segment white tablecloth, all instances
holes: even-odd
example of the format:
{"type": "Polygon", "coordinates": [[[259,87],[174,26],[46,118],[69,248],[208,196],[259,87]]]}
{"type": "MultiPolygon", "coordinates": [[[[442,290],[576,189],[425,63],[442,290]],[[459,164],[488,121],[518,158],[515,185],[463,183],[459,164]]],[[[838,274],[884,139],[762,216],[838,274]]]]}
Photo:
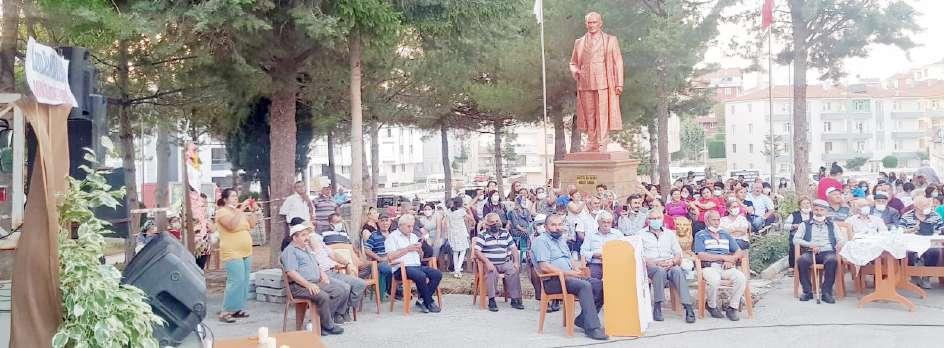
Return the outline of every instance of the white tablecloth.
{"type": "Polygon", "coordinates": [[[944,237],[940,236],[924,236],[912,234],[903,234],[892,232],[889,233],[873,234],[860,237],[847,242],[842,248],[839,254],[846,260],[858,266],[863,266],[878,258],[886,251],[897,259],[902,259],[907,256],[907,252],[914,252],[921,254],[927,251],[931,246],[933,240],[940,240],[944,237]]]}

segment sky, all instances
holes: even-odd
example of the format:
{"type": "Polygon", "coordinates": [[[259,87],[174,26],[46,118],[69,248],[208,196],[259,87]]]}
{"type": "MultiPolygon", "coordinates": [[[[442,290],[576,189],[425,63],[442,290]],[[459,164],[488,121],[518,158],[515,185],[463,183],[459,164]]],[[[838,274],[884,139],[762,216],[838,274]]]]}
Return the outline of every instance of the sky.
{"type": "MultiPolygon", "coordinates": [[[[940,19],[944,11],[944,0],[908,0],[907,2],[919,12],[916,21],[924,30],[911,36],[919,46],[906,53],[896,47],[881,45],[873,45],[869,47],[869,57],[848,59],[845,63],[845,69],[850,77],[883,79],[900,72],[944,60],[944,22],[940,19]]],[[[709,49],[705,58],[705,63],[718,63],[723,67],[746,67],[748,62],[742,58],[731,56],[736,53],[727,49],[727,44],[733,37],[736,41],[744,31],[739,25],[725,25],[720,28],[718,45],[709,49]]],[[[787,84],[790,79],[788,67],[775,67],[774,80],[776,84],[787,84]]],[[[753,6],[762,7],[763,0],[746,0],[742,6],[747,7],[753,6]]],[[[818,74],[812,73],[808,76],[812,85],[818,74]]],[[[774,41],[774,51],[784,44],[774,41]]],[[[786,6],[784,0],[776,0],[779,6],[786,6]]]]}

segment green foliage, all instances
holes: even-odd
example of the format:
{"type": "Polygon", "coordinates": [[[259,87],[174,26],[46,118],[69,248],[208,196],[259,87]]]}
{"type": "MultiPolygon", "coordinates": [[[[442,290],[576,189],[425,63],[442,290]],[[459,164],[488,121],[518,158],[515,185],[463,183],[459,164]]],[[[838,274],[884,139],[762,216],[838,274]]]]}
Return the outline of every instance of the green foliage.
{"type": "Polygon", "coordinates": [[[926,152],[916,152],[916,157],[920,160],[924,161],[929,159],[929,154],[926,152]]]}
{"type": "Polygon", "coordinates": [[[750,252],[750,269],[754,272],[761,272],[770,265],[787,255],[788,249],[787,233],[780,231],[774,231],[762,236],[752,238],[750,252]]]}
{"type": "Polygon", "coordinates": [[[764,148],[762,149],[762,153],[768,160],[775,159],[782,157],[786,150],[786,145],[784,140],[781,135],[773,135],[773,138],[769,134],[764,137],[764,148]]]}
{"type": "Polygon", "coordinates": [[[725,158],[726,156],[725,136],[723,133],[719,133],[707,141],[708,150],[708,154],[709,158],[725,158]]]}
{"type": "Polygon", "coordinates": [[[888,155],[882,159],[882,164],[884,168],[891,169],[897,168],[898,164],[898,158],[894,156],[890,155],[888,155]]]}
{"type": "Polygon", "coordinates": [[[868,158],[862,157],[856,157],[846,161],[846,168],[852,171],[859,171],[864,164],[868,161],[868,158]]]}
{"type": "Polygon", "coordinates": [[[682,121],[680,129],[681,151],[691,160],[697,160],[701,155],[705,148],[705,136],[703,127],[696,122],[693,118],[689,117],[682,121]]]}
{"type": "MultiPolygon", "coordinates": [[[[271,102],[268,98],[258,98],[248,106],[248,115],[239,126],[231,131],[226,137],[225,143],[228,159],[235,168],[244,170],[249,178],[261,181],[265,188],[270,181],[269,142],[270,127],[269,122],[269,113],[271,102]]],[[[296,107],[296,124],[297,130],[295,151],[295,169],[300,170],[307,167],[311,142],[315,134],[312,126],[313,118],[308,107],[299,103],[296,107]]]]}
{"type": "MultiPolygon", "coordinates": [[[[113,266],[100,264],[99,260],[103,256],[105,244],[103,234],[107,233],[108,223],[95,217],[93,209],[102,206],[116,209],[125,195],[124,187],[113,191],[101,172],[84,167],[88,175],[83,181],[67,178],[68,187],[59,205],[59,273],[60,289],[63,299],[63,321],[53,339],[52,346],[56,348],[67,347],[158,347],[158,343],[153,337],[152,326],[164,324],[162,319],[153,314],[145,293],[136,287],[121,283],[121,273],[113,266]],[[74,227],[77,239],[70,238],[74,227]]],[[[86,159],[94,160],[91,154],[87,154],[86,159]]]]}
{"type": "Polygon", "coordinates": [[[777,211],[781,217],[785,218],[791,214],[799,209],[799,201],[800,197],[797,197],[796,192],[779,192],[781,197],[778,201],[777,211]]]}

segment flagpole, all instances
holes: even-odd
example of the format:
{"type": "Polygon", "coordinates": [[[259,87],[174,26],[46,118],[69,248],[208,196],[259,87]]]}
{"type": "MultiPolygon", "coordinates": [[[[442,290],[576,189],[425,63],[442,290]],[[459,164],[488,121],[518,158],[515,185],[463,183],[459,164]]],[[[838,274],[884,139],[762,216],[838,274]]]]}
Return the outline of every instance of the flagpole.
{"type": "Polygon", "coordinates": [[[543,129],[544,135],[542,141],[543,141],[545,182],[549,179],[550,175],[549,170],[548,148],[547,141],[548,132],[547,127],[548,123],[547,106],[546,66],[545,41],[544,34],[543,5],[542,3],[539,15],[541,42],[542,72],[542,95],[543,109],[542,107],[543,115],[543,129]]]}
{"type": "Polygon", "coordinates": [[[772,26],[769,26],[768,35],[768,86],[768,95],[769,113],[768,117],[769,125],[769,150],[768,148],[770,159],[770,183],[771,187],[775,187],[776,171],[776,145],[774,141],[774,131],[773,116],[774,110],[772,93],[774,85],[773,83],[772,56],[772,26]]]}

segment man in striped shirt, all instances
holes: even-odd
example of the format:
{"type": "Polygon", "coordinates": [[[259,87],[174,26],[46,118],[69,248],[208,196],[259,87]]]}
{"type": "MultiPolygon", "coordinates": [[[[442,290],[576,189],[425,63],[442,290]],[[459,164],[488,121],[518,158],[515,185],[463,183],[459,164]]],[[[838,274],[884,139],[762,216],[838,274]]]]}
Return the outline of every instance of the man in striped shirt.
{"type": "Polygon", "coordinates": [[[485,269],[485,281],[487,285],[488,305],[490,311],[497,313],[498,309],[495,299],[496,286],[499,272],[505,275],[505,289],[511,298],[511,307],[518,309],[524,309],[521,297],[521,289],[519,273],[520,267],[519,253],[513,239],[508,231],[501,227],[501,220],[498,214],[491,213],[486,215],[484,232],[473,238],[473,255],[485,269]]]}
{"type": "Polygon", "coordinates": [[[316,232],[321,232],[332,229],[331,228],[329,220],[330,215],[340,213],[339,208],[332,194],[332,189],[328,184],[322,188],[321,192],[314,201],[315,229],[316,232]]]}

